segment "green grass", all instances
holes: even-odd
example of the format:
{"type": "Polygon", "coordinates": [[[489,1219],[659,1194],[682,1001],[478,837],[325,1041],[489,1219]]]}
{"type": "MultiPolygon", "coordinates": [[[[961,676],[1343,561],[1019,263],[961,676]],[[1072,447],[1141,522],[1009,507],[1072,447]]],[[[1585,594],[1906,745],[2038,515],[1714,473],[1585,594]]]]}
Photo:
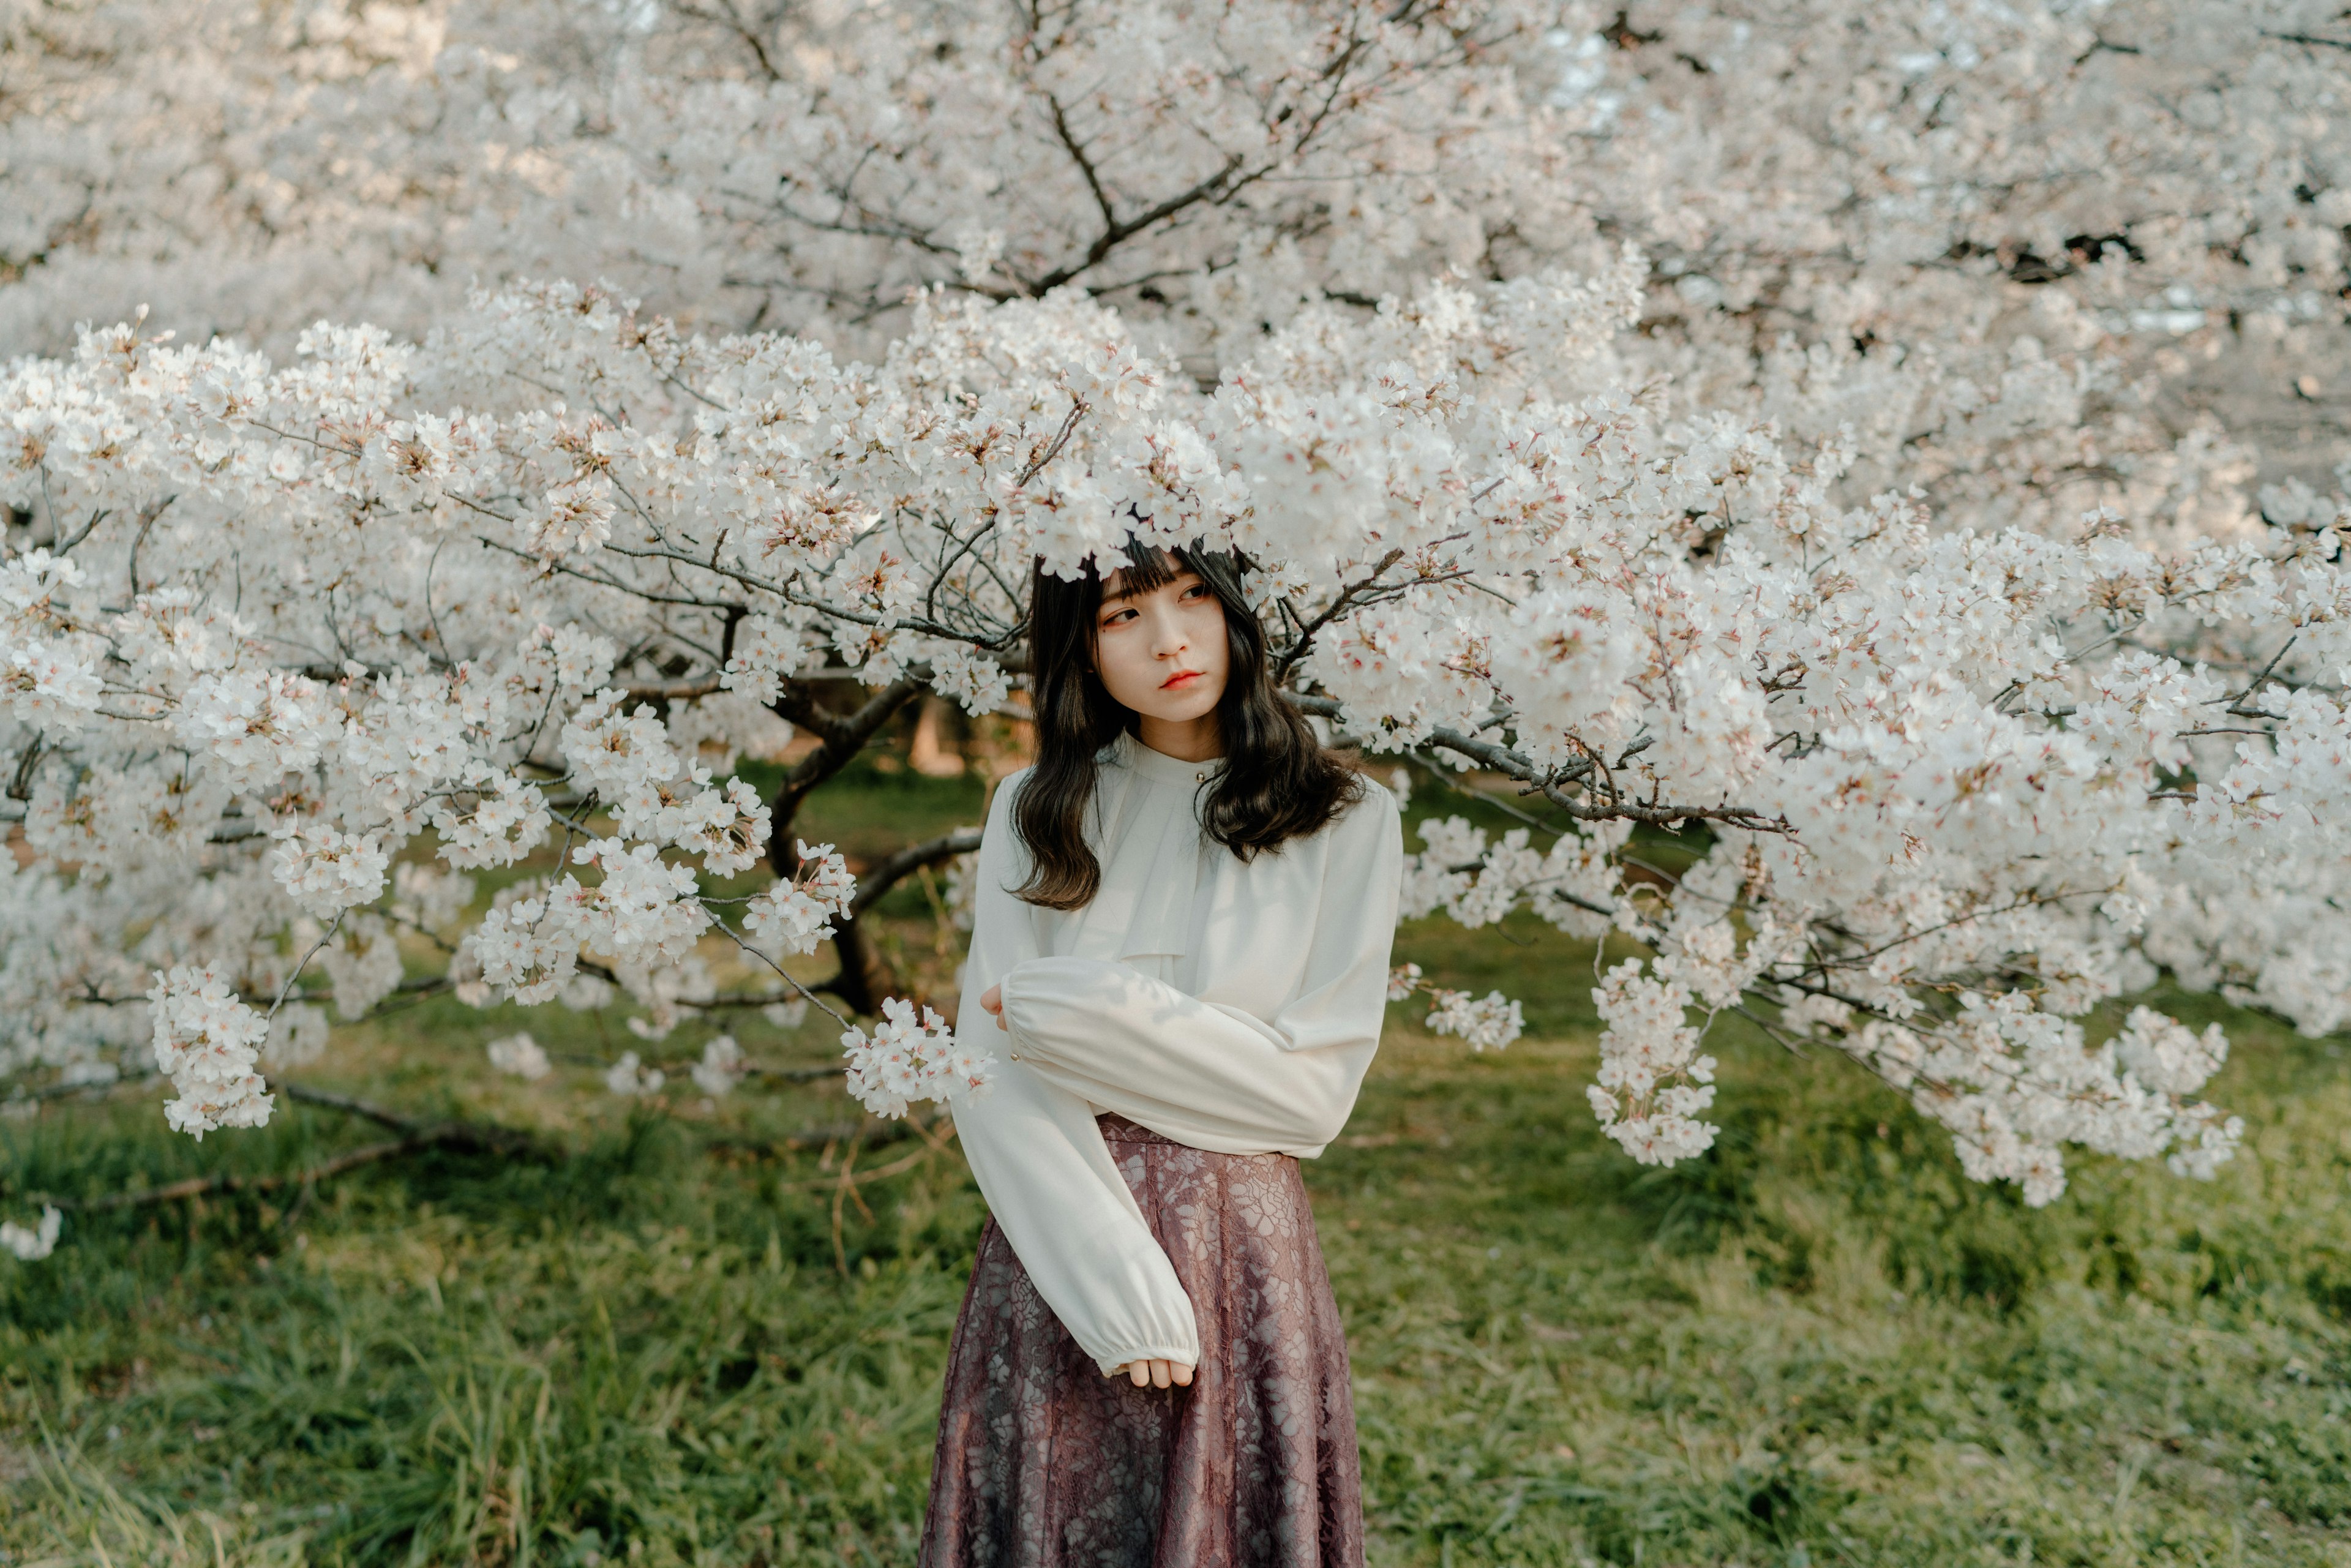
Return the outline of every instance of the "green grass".
{"type": "Polygon", "coordinates": [[[2254,1124],[2246,1155],[2210,1186],[2085,1159],[2066,1198],[2043,1212],[1961,1179],[1942,1141],[1840,1063],[1777,1061],[1750,1040],[1729,1047],[1726,1134],[1713,1157],[1673,1172],[1646,1172],[1618,1160],[1561,1091],[1592,1065],[1583,1043],[1543,1043],[1470,1062],[1417,1042],[1391,1053],[1353,1130],[1398,1134],[1392,1146],[1335,1150],[1312,1182],[1358,1362],[1371,1509],[1397,1561],[1661,1563],[2351,1563],[2351,1333],[2346,1333],[2351,1107],[2338,1046],[2301,1041],[2239,1016],[2240,1057],[2219,1088],[2254,1124]]]}
{"type": "MultiPolygon", "coordinates": [[[[1307,1169],[1353,1345],[1375,1563],[2351,1564],[2351,1093],[2342,1050],[2188,998],[2165,1004],[2229,1021],[2238,1050],[2214,1092],[2250,1123],[2246,1153],[2210,1185],[2085,1156],[2064,1199],[2042,1212],[1960,1178],[1943,1142],[1848,1065],[1725,1033],[1721,1146],[1673,1172],[1633,1166],[1597,1134],[1580,1095],[1592,1064],[1591,952],[1513,923],[1503,940],[1419,925],[1398,946],[1436,976],[1522,995],[1537,1038],[1482,1057],[1418,1033],[1401,1008],[1344,1145],[1307,1169]]],[[[786,1149],[782,1134],[851,1120],[834,1087],[747,1091],[706,1111],[691,1090],[634,1111],[600,1094],[584,1065],[536,1087],[494,1078],[480,1042],[526,1024],[551,1047],[591,1057],[642,1044],[609,1019],[433,1003],[340,1037],[316,1077],[397,1103],[548,1126],[569,1152],[551,1165],[434,1155],[368,1169],[317,1189],[75,1219],[50,1260],[0,1266],[0,1562],[94,1563],[907,1563],[918,1533],[944,1348],[983,1208],[951,1148],[846,1195],[837,1180],[845,1149],[786,1149]]],[[[335,1115],[288,1106],[267,1129],[192,1143],[163,1131],[151,1094],[0,1123],[0,1213],[34,1189],[97,1194],[209,1169],[294,1170],[371,1135],[335,1115]]],[[[946,822],[977,819],[972,800],[909,784],[910,800],[847,800],[823,831],[849,837],[912,805],[946,822]]],[[[768,1060],[814,1064],[831,1054],[825,1030],[785,1037],[753,1020],[737,1031],[768,1060]]],[[[914,898],[900,936],[919,961],[935,956],[914,898]]],[[[922,1150],[905,1139],[854,1155],[868,1170],[922,1150]]]]}

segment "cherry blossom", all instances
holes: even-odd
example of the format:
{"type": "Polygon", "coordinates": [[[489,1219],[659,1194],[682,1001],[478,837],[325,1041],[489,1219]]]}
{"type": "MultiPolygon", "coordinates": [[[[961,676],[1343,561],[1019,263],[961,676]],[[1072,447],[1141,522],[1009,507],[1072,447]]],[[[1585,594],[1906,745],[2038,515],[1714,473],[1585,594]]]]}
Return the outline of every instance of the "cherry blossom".
{"type": "Polygon", "coordinates": [[[729,1035],[720,1035],[706,1042],[701,1058],[691,1069],[690,1076],[696,1086],[707,1095],[720,1097],[729,1093],[749,1069],[738,1043],[729,1035]]]}
{"type": "Polygon", "coordinates": [[[62,1228],[62,1213],[53,1206],[44,1206],[35,1226],[28,1228],[11,1221],[0,1222],[0,1247],[22,1262],[36,1262],[48,1257],[55,1248],[62,1228]]]}
{"type": "Polygon", "coordinates": [[[536,1081],[548,1075],[553,1069],[545,1051],[527,1030],[489,1041],[486,1049],[490,1064],[498,1071],[528,1081],[536,1081]]]}
{"type": "Polygon", "coordinates": [[[259,1048],[268,1032],[263,1018],[234,994],[225,979],[213,969],[179,967],[157,977],[149,998],[153,1017],[152,1050],[156,1067],[168,1077],[179,1097],[163,1107],[170,1124],[201,1140],[205,1133],[224,1127],[258,1126],[267,1122],[275,1103],[256,1069],[259,1048]]]}
{"type": "Polygon", "coordinates": [[[925,1007],[918,1015],[914,1004],[894,997],[884,1003],[883,1020],[871,1030],[851,1030],[841,1038],[848,1061],[848,1086],[851,1093],[872,1113],[890,1117],[904,1116],[911,1102],[925,1100],[947,1101],[985,1091],[992,1067],[990,1061],[957,1044],[951,1026],[934,1009],[925,1007]]]}

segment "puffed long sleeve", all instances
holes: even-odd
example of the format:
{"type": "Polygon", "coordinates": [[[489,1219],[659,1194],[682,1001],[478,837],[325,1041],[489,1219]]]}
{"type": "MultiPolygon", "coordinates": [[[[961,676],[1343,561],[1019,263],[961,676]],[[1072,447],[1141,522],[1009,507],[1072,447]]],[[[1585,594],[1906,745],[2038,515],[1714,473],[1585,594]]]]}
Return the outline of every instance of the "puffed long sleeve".
{"type": "MultiPolygon", "coordinates": [[[[1127,964],[1086,957],[1041,956],[1025,958],[999,976],[1006,1016],[1020,1061],[1057,1087],[1192,1146],[1225,1153],[1317,1155],[1343,1128],[1376,1048],[1384,1011],[1391,946],[1398,910],[1402,849],[1399,812],[1392,795],[1375,787],[1330,831],[1319,898],[1308,928],[1289,933],[1308,945],[1295,998],[1266,1019],[1232,1005],[1197,998],[1127,964]]],[[[1273,967],[1297,964],[1298,956],[1277,943],[1259,948],[1256,961],[1273,967]]]]}
{"type": "Polygon", "coordinates": [[[998,788],[985,832],[977,868],[974,929],[956,1024],[958,1040],[997,1059],[993,1080],[985,1092],[952,1106],[960,1144],[991,1211],[1045,1302],[1104,1373],[1136,1359],[1165,1359],[1197,1365],[1201,1349],[1191,1302],[1113,1160],[1087,1101],[1011,1058],[1008,1037],[978,1002],[981,995],[1019,964],[1037,958],[1040,950],[1033,910],[1008,892],[1025,880],[1029,867],[1008,814],[1018,779],[998,788]]]}

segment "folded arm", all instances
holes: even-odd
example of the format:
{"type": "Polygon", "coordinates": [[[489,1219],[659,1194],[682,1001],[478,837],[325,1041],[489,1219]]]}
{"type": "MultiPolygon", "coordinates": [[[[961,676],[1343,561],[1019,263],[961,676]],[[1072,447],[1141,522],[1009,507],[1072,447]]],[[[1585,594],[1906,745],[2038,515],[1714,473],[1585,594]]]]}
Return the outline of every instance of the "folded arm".
{"type": "Polygon", "coordinates": [[[1337,827],[1301,995],[1270,1019],[1193,998],[1128,966],[1086,958],[1038,956],[1022,961],[1001,975],[1003,1014],[1020,1061],[1050,1083],[1195,1146],[1228,1153],[1318,1154],[1343,1128],[1376,1046],[1385,1006],[1387,969],[1396,914],[1402,851],[1396,808],[1385,791],[1374,791],[1337,827]]]}
{"type": "Polygon", "coordinates": [[[987,1093],[953,1107],[961,1145],[998,1225],[1048,1306],[1104,1373],[1138,1360],[1164,1359],[1196,1366],[1201,1355],[1190,1300],[1120,1175],[1085,1101],[1014,1061],[1001,1060],[987,1093]]]}
{"type": "Polygon", "coordinates": [[[1004,1037],[977,998],[1007,971],[1039,953],[1030,910],[1008,892],[1028,874],[1008,810],[1013,781],[1006,782],[990,814],[977,870],[976,919],[956,1032],[966,1042],[998,1059],[994,1077],[987,1090],[952,1106],[961,1145],[993,1215],[1046,1303],[1104,1373],[1135,1361],[1167,1360],[1196,1366],[1201,1354],[1192,1304],[1113,1159],[1086,1100],[1008,1057],[1004,1037]]]}

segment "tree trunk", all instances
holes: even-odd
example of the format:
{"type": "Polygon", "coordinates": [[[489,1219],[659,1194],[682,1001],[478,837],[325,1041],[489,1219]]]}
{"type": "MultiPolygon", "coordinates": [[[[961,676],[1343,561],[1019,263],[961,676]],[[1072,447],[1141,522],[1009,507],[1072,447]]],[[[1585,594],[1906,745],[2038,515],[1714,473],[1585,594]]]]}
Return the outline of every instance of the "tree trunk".
{"type": "Polygon", "coordinates": [[[897,980],[872,934],[854,914],[839,918],[833,941],[840,964],[839,974],[824,988],[832,991],[853,1015],[872,1017],[880,1015],[882,1000],[894,991],[897,980]]]}
{"type": "MultiPolygon", "coordinates": [[[[841,962],[840,972],[821,988],[831,991],[858,1012],[870,1016],[878,1015],[881,1000],[893,990],[897,978],[881,952],[873,930],[862,925],[862,920],[894,885],[922,869],[977,850],[982,836],[978,829],[965,828],[901,849],[860,874],[858,890],[846,915],[836,923],[834,942],[841,962]]],[[[952,1015],[952,1007],[940,1009],[952,1015]]]]}

